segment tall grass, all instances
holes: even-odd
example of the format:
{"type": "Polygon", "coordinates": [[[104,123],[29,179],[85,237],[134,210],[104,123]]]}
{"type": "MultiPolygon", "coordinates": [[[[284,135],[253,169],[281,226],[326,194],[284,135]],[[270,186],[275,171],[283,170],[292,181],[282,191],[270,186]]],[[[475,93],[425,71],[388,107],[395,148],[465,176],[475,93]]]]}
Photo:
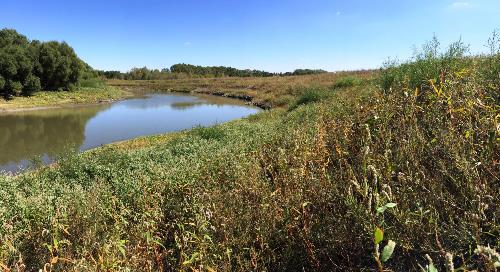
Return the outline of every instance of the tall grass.
{"type": "MultiPolygon", "coordinates": [[[[20,270],[45,270],[230,271],[436,271],[495,271],[498,254],[500,209],[499,178],[500,168],[499,77],[483,67],[498,65],[499,53],[482,56],[451,53],[446,52],[424,50],[419,59],[387,67],[381,71],[376,86],[366,80],[362,85],[335,90],[321,89],[326,95],[318,99],[302,99],[307,102],[288,111],[277,109],[211,128],[199,128],[163,137],[145,138],[102,148],[82,155],[69,155],[55,166],[17,176],[0,176],[0,266],[20,270]]],[[[309,94],[298,89],[286,89],[299,101],[309,94]]]]}

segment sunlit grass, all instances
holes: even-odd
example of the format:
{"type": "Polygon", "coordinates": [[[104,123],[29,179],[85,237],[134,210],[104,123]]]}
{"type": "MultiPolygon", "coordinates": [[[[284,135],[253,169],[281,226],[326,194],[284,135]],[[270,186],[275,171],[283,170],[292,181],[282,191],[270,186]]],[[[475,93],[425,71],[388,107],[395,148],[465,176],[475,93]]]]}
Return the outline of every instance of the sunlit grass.
{"type": "Polygon", "coordinates": [[[54,107],[75,104],[89,104],[103,102],[107,102],[132,95],[131,94],[118,88],[104,86],[99,88],[85,87],[81,87],[74,91],[70,92],[63,91],[59,92],[43,91],[45,92],[37,92],[28,97],[15,97],[11,100],[7,100],[0,98],[0,111],[5,110],[16,110],[41,107],[54,107]]]}

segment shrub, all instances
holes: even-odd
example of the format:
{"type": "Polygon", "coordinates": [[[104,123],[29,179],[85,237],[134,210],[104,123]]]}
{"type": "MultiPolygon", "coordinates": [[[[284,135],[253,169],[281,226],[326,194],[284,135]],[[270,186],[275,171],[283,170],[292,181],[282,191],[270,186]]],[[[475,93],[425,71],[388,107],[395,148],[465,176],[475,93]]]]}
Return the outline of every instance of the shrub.
{"type": "Polygon", "coordinates": [[[80,85],[81,87],[94,88],[101,88],[105,87],[105,81],[99,78],[90,78],[88,79],[84,79],[80,81],[80,85]]]}
{"type": "Polygon", "coordinates": [[[194,134],[199,136],[200,137],[205,140],[220,140],[225,137],[225,134],[223,130],[219,126],[203,127],[200,126],[193,129],[194,134]]]}
{"type": "Polygon", "coordinates": [[[321,89],[315,88],[309,88],[302,92],[302,93],[295,102],[290,106],[290,110],[293,110],[302,105],[313,103],[317,102],[321,100],[325,97],[325,91],[321,89]]]}
{"type": "Polygon", "coordinates": [[[345,88],[357,86],[362,84],[362,80],[360,78],[352,76],[346,76],[348,77],[343,77],[337,80],[333,85],[333,89],[345,88]]]}
{"type": "Polygon", "coordinates": [[[5,88],[8,94],[16,95],[20,95],[22,91],[23,87],[23,86],[20,82],[11,80],[8,80],[6,85],[5,88]]]}
{"type": "Polygon", "coordinates": [[[445,52],[440,52],[440,44],[435,36],[431,41],[425,44],[420,51],[416,51],[415,56],[409,62],[400,63],[397,61],[390,61],[385,63],[380,77],[378,81],[381,88],[386,94],[392,90],[400,89],[414,91],[415,89],[424,90],[431,90],[436,86],[441,86],[446,83],[445,78],[456,76],[457,74],[466,72],[471,66],[473,58],[467,56],[468,48],[463,42],[459,41],[451,44],[445,52]]]}

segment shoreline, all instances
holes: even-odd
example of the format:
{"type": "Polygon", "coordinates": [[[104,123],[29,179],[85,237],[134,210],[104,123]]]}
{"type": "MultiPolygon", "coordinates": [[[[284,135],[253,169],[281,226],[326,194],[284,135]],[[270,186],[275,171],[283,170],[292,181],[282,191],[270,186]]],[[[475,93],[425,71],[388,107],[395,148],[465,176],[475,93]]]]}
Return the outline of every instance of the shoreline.
{"type": "MultiPolygon", "coordinates": [[[[158,86],[154,86],[158,89],[150,90],[154,92],[167,93],[194,94],[222,97],[244,101],[246,105],[257,107],[263,110],[269,110],[273,108],[270,104],[265,103],[257,101],[255,101],[255,97],[247,94],[235,94],[230,92],[216,91],[212,91],[207,88],[196,88],[192,90],[188,90],[169,88],[168,89],[158,88],[158,86]]],[[[127,91],[132,93],[145,92],[145,85],[122,84],[124,85],[111,85],[109,86],[125,89],[127,91]]],[[[151,88],[154,89],[154,87],[151,88]]]]}
{"type": "Polygon", "coordinates": [[[134,96],[129,96],[125,97],[116,99],[104,100],[96,102],[82,103],[67,103],[55,105],[47,106],[41,106],[25,107],[8,109],[0,108],[0,115],[5,114],[13,113],[28,112],[42,110],[56,109],[67,108],[75,108],[89,106],[105,104],[112,103],[127,99],[132,97],[134,96]]]}
{"type": "Polygon", "coordinates": [[[8,101],[4,99],[0,100],[0,115],[5,114],[43,110],[66,108],[81,107],[111,103],[136,96],[130,92],[117,87],[107,86],[103,89],[94,89],[86,90],[84,89],[73,92],[54,92],[46,91],[37,93],[33,96],[29,97],[17,97],[12,100],[8,101]]]}
{"type": "MultiPolygon", "coordinates": [[[[140,94],[143,90],[132,85],[124,86],[119,87],[115,86],[108,86],[111,87],[116,88],[122,91],[124,95],[122,97],[110,99],[105,99],[94,102],[69,103],[50,104],[41,106],[32,105],[34,106],[22,106],[15,108],[7,108],[0,106],[0,115],[5,114],[25,112],[54,109],[67,108],[71,108],[88,106],[112,103],[131,98],[140,96],[140,94]]],[[[222,97],[244,101],[246,105],[257,107],[263,110],[270,110],[272,107],[268,104],[255,101],[253,97],[248,95],[240,95],[216,91],[196,89],[189,91],[171,89],[166,90],[152,90],[152,92],[169,93],[192,94],[207,95],[211,96],[222,97]]]]}

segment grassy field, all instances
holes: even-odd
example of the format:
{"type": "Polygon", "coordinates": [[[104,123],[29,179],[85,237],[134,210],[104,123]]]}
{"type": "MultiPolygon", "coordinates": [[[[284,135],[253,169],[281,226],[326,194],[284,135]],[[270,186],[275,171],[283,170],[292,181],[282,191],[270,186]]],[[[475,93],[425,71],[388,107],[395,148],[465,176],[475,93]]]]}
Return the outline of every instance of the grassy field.
{"type": "Polygon", "coordinates": [[[123,98],[131,95],[131,94],[118,88],[104,86],[96,88],[88,87],[83,87],[71,92],[52,92],[48,91],[35,93],[31,96],[27,97],[15,97],[11,100],[5,100],[0,97],[0,112],[5,111],[15,111],[33,109],[66,106],[78,104],[90,104],[107,102],[123,98]]]}
{"type": "Polygon", "coordinates": [[[335,88],[340,86],[333,86],[338,79],[343,79],[339,84],[346,83],[350,86],[359,85],[371,80],[377,72],[371,71],[360,71],[358,72],[349,72],[329,73],[314,75],[279,77],[262,77],[250,78],[246,77],[240,78],[231,77],[225,78],[186,78],[167,80],[108,80],[109,85],[131,90],[138,91],[142,90],[149,91],[154,90],[163,91],[190,92],[221,95],[237,98],[250,101],[255,105],[265,108],[285,107],[294,101],[296,97],[303,93],[305,89],[315,88],[319,89],[324,88],[335,88]]]}
{"type": "Polygon", "coordinates": [[[500,77],[500,52],[490,56],[470,57],[448,51],[440,55],[427,54],[410,62],[389,65],[379,73],[332,74],[300,77],[243,79],[204,79],[192,81],[110,82],[114,86],[135,88],[208,92],[243,95],[275,108],[244,119],[216,126],[151,137],[146,137],[111,145],[79,155],[68,154],[55,165],[16,176],[0,176],[0,265],[4,270],[91,271],[427,271],[495,271],[499,261],[500,204],[500,77]]]}

